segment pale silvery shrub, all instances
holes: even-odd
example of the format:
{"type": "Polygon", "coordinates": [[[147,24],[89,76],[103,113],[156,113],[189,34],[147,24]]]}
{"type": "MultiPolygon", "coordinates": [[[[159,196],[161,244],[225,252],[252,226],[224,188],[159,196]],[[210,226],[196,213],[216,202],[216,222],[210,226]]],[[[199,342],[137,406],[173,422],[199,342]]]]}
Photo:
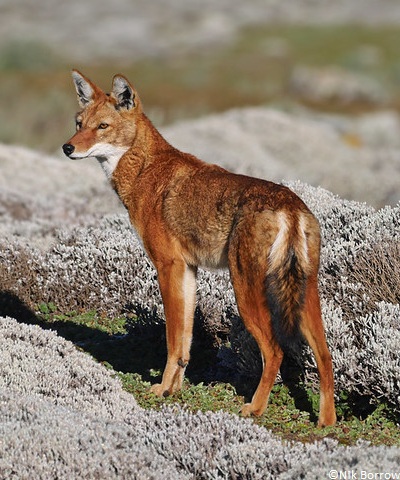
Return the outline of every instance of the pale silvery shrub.
{"type": "Polygon", "coordinates": [[[123,391],[121,384],[106,368],[53,332],[19,323],[15,319],[0,317],[0,472],[1,478],[28,478],[33,480],[44,478],[171,479],[247,479],[251,480],[303,478],[321,478],[330,469],[357,468],[391,470],[399,464],[400,452],[399,448],[369,447],[366,443],[350,447],[342,447],[331,439],[311,444],[283,441],[265,429],[257,426],[250,420],[222,412],[191,413],[176,405],[164,408],[160,411],[140,409],[132,396],[123,391]]]}
{"type": "MultiPolygon", "coordinates": [[[[376,211],[365,204],[340,199],[326,190],[296,182],[288,185],[304,199],[319,219],[322,232],[320,287],[323,311],[328,341],[333,357],[337,392],[345,391],[378,398],[384,398],[398,409],[400,404],[392,386],[397,385],[398,360],[389,354],[397,327],[391,321],[397,315],[399,258],[398,254],[400,214],[399,206],[376,211]],[[388,369],[372,382],[376,368],[369,357],[384,364],[389,363],[388,369]],[[383,267],[378,280],[372,276],[379,266],[383,267]],[[376,302],[393,305],[383,310],[376,302]],[[372,340],[383,326],[378,342],[372,340]]],[[[164,317],[155,271],[132,230],[126,215],[107,215],[103,218],[87,217],[82,225],[60,231],[50,249],[43,251],[19,243],[16,239],[0,244],[0,263],[2,290],[10,290],[31,306],[43,302],[53,302],[63,311],[95,309],[114,316],[123,314],[128,310],[148,311],[152,319],[158,322],[164,317]]],[[[204,322],[204,328],[213,335],[216,344],[224,342],[229,334],[232,350],[222,346],[219,357],[222,366],[244,378],[258,378],[260,370],[260,358],[258,349],[237,318],[237,311],[234,296],[227,272],[200,271],[198,281],[198,314],[204,322]]],[[[304,352],[306,365],[305,380],[317,387],[316,370],[310,350],[304,352]]]]}

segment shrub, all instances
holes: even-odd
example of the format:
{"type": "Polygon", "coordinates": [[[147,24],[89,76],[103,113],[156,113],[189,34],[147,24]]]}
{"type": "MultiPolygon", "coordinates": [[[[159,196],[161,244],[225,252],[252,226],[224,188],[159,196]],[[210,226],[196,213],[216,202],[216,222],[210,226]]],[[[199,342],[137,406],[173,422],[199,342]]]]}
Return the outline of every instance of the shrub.
{"type": "Polygon", "coordinates": [[[256,426],[251,420],[224,413],[191,413],[177,406],[165,407],[160,411],[141,409],[106,368],[53,332],[22,324],[13,319],[0,317],[0,433],[0,478],[107,478],[111,479],[152,478],[179,479],[183,478],[210,479],[260,479],[323,478],[329,470],[363,469],[369,471],[396,471],[400,460],[399,448],[371,447],[364,443],[351,447],[341,447],[332,439],[312,444],[302,444],[298,442],[283,442],[266,429],[256,426]]]}
{"type": "MultiPolygon", "coordinates": [[[[400,207],[376,210],[364,204],[343,200],[320,188],[314,188],[297,182],[289,184],[306,202],[320,220],[323,237],[320,272],[320,289],[328,342],[333,356],[337,393],[344,391],[366,397],[375,402],[382,398],[400,412],[400,400],[397,394],[399,378],[399,359],[393,352],[399,329],[399,241],[400,207]]],[[[83,225],[69,228],[59,232],[55,242],[49,250],[43,251],[24,245],[16,240],[0,243],[0,292],[9,291],[32,308],[39,303],[54,303],[61,311],[82,310],[95,310],[116,316],[133,309],[139,312],[147,311],[157,323],[162,319],[163,309],[155,271],[135,236],[126,215],[109,215],[100,220],[89,216],[82,220],[83,225]]],[[[243,378],[259,378],[260,360],[258,349],[238,320],[234,295],[227,272],[200,271],[199,275],[197,317],[203,322],[205,330],[214,338],[214,344],[221,347],[220,358],[221,365],[243,378]],[[228,349],[224,342],[229,335],[232,348],[228,349]]],[[[317,387],[316,368],[309,349],[304,350],[305,380],[317,387]]]]}

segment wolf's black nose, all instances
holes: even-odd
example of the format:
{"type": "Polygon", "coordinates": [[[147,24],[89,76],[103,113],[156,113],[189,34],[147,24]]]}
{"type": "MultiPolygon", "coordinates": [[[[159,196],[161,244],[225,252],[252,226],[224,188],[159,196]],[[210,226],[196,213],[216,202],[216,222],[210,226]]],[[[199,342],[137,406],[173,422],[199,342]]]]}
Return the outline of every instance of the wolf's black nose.
{"type": "Polygon", "coordinates": [[[69,156],[74,152],[75,148],[72,144],[64,144],[62,148],[65,155],[69,156]]]}

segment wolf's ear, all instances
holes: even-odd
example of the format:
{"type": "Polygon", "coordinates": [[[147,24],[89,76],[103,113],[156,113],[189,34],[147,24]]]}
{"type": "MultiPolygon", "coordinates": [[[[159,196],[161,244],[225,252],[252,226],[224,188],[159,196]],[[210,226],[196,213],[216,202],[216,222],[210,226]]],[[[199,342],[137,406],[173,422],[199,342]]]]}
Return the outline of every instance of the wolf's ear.
{"type": "Polygon", "coordinates": [[[116,106],[117,110],[123,109],[130,110],[136,106],[135,98],[136,96],[133,88],[130,84],[128,80],[123,76],[118,74],[114,76],[113,80],[112,89],[112,94],[116,101],[116,106]]]}
{"type": "Polygon", "coordinates": [[[80,107],[84,108],[94,101],[96,96],[100,90],[88,79],[82,75],[79,71],[73,69],[72,75],[80,107]]]}

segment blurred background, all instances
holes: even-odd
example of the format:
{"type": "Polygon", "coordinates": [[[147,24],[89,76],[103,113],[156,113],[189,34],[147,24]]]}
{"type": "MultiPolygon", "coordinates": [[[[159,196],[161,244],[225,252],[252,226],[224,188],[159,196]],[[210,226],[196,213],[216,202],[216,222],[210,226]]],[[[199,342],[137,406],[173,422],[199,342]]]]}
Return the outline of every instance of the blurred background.
{"type": "MultiPolygon", "coordinates": [[[[341,139],[352,148],[361,148],[366,138],[375,135],[373,143],[387,142],[392,150],[400,149],[399,111],[400,107],[400,0],[249,0],[245,1],[231,0],[113,0],[108,2],[96,0],[0,0],[0,142],[27,146],[50,154],[58,153],[60,146],[71,134],[74,128],[73,116],[77,108],[69,70],[78,68],[106,90],[110,87],[112,75],[118,72],[128,76],[140,93],[148,115],[158,127],[239,107],[263,106],[339,124],[341,139]],[[347,122],[361,117],[374,119],[363,132],[347,122]]],[[[389,203],[396,203],[399,198],[398,191],[389,195],[389,203]]]]}

